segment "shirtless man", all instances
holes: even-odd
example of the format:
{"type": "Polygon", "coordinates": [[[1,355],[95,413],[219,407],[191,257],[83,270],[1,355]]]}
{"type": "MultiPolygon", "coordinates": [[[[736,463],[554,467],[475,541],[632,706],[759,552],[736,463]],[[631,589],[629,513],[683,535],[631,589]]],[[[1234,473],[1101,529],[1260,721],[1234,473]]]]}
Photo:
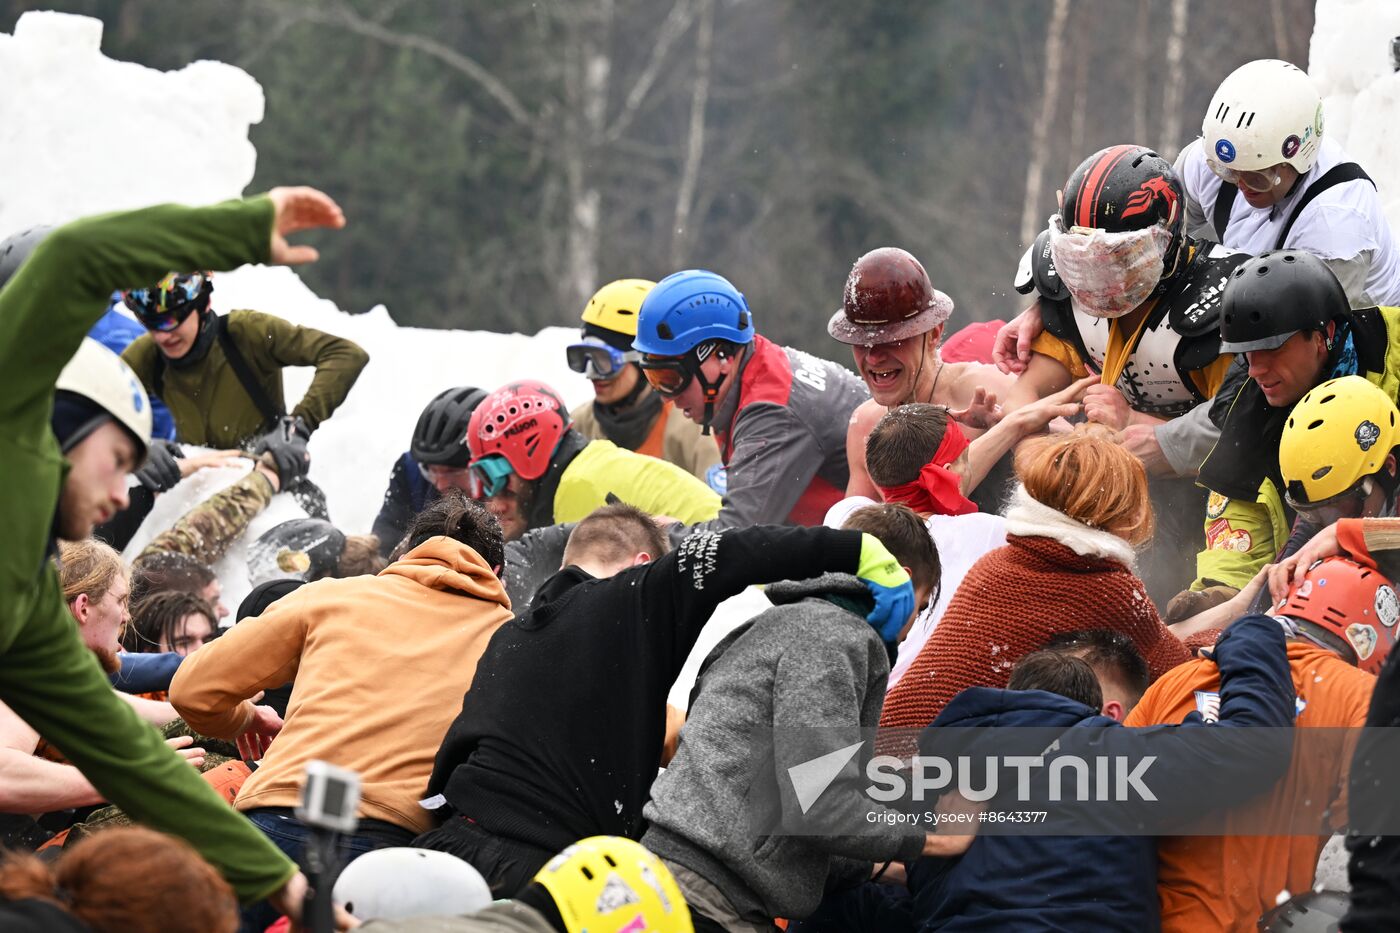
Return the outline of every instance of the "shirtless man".
{"type": "Polygon", "coordinates": [[[974,363],[943,363],[937,348],[954,305],[950,296],[933,288],[925,270],[915,257],[900,248],[884,247],[865,254],[853,266],[844,288],[843,307],[831,317],[827,330],[834,339],[851,346],[857,369],[869,388],[873,398],[859,406],[850,419],[846,443],[850,474],[847,495],[880,496],[864,464],[866,437],[889,409],[909,403],[929,403],[948,407],[972,439],[992,424],[998,396],[1004,398],[1015,380],[989,365],[974,363]]]}

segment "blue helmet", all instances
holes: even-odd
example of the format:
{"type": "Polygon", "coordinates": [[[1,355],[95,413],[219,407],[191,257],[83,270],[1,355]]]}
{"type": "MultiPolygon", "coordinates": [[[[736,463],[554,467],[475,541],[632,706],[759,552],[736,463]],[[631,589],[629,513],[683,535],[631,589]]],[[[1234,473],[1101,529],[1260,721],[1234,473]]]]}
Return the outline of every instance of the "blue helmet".
{"type": "Polygon", "coordinates": [[[633,347],[640,352],[661,356],[681,356],[705,341],[722,340],[737,344],[749,344],[755,337],[750,313],[744,297],[728,280],[717,274],[703,270],[684,270],[670,275],[660,281],[647,295],[640,308],[633,347]]]}

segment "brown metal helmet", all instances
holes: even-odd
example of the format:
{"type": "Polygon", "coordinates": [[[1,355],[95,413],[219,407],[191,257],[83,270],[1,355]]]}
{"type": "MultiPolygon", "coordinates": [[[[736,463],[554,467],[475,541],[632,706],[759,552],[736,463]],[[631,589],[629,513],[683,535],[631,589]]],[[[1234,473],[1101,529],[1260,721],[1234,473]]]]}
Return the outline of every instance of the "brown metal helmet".
{"type": "Polygon", "coordinates": [[[846,281],[842,308],[833,315],[828,324],[829,335],[844,344],[871,346],[910,338],[932,330],[945,322],[953,311],[953,301],[949,296],[933,288],[925,269],[913,255],[899,248],[883,247],[869,252],[856,261],[846,281]]]}

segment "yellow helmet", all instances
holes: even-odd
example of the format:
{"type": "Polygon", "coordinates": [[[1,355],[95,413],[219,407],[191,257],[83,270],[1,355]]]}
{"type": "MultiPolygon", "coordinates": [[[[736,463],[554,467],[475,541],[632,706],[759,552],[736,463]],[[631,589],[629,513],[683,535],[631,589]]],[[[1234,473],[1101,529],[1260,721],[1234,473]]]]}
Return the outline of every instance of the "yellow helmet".
{"type": "Polygon", "coordinates": [[[613,332],[635,337],[637,332],[637,317],[644,298],[656,283],[648,280],[636,279],[621,279],[603,286],[590,299],[582,314],[582,322],[613,332]]]}
{"type": "Polygon", "coordinates": [[[1382,469],[1387,457],[1400,440],[1397,424],[1400,418],[1395,402],[1383,391],[1361,376],[1352,375],[1330,380],[1312,389],[1296,404],[1289,416],[1279,446],[1279,464],[1288,497],[1292,503],[1314,504],[1339,496],[1382,469]]]}
{"type": "Polygon", "coordinates": [[[569,933],[618,933],[635,930],[651,933],[694,933],[689,910],[675,880],[660,859],[636,842],[622,837],[596,836],[581,840],[554,857],[533,879],[549,892],[569,933]]]}

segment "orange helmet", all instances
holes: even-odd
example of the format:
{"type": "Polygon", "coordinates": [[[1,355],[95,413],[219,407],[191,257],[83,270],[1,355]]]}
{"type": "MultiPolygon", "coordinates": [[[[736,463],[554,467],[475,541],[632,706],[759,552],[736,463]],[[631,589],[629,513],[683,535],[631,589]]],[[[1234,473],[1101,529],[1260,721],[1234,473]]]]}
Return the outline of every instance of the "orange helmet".
{"type": "Polygon", "coordinates": [[[1377,675],[1396,641],[1396,627],[1400,617],[1400,600],[1390,581],[1374,569],[1342,557],[1331,557],[1315,563],[1292,589],[1275,612],[1303,623],[1302,629],[1311,639],[1337,652],[1363,670],[1377,675]]]}

